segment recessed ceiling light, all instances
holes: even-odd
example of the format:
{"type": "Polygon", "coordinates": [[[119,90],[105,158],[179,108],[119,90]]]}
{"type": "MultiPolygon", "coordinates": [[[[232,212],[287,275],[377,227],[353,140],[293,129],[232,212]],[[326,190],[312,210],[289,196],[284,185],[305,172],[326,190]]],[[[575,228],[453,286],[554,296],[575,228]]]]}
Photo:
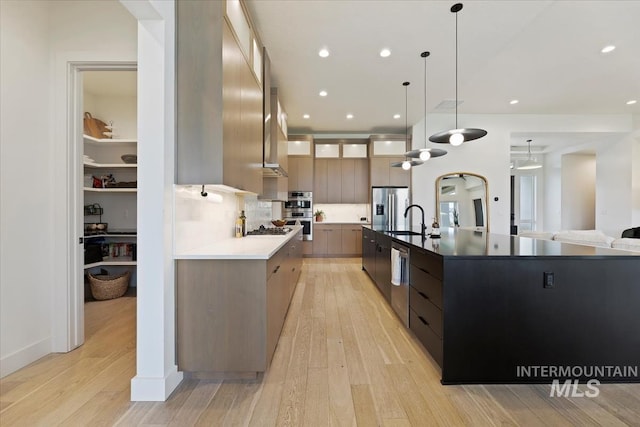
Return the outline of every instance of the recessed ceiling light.
{"type": "Polygon", "coordinates": [[[608,53],[613,51],[616,47],[613,45],[607,45],[609,46],[605,46],[601,51],[601,53],[608,53]]]}
{"type": "Polygon", "coordinates": [[[380,56],[382,57],[386,57],[390,56],[391,52],[389,49],[385,48],[380,51],[380,56]]]}
{"type": "Polygon", "coordinates": [[[630,100],[625,103],[628,105],[632,105],[637,103],[637,100],[630,100]]]}
{"type": "Polygon", "coordinates": [[[511,105],[515,105],[515,104],[519,103],[519,100],[515,99],[513,100],[511,100],[510,103],[511,105]]]}
{"type": "Polygon", "coordinates": [[[329,52],[328,49],[324,48],[322,48],[318,53],[319,56],[325,58],[329,56],[329,52]]]}
{"type": "Polygon", "coordinates": [[[399,119],[401,116],[400,114],[396,114],[392,117],[395,119],[399,119]]]}
{"type": "Polygon", "coordinates": [[[348,119],[353,119],[354,115],[353,117],[353,114],[347,114],[346,117],[348,119]]]}
{"type": "Polygon", "coordinates": [[[309,119],[310,117],[310,115],[308,114],[304,114],[303,117],[303,119],[309,119]]]}
{"type": "Polygon", "coordinates": [[[328,93],[326,92],[328,91],[323,90],[319,92],[319,95],[322,97],[326,97],[328,93]]]}

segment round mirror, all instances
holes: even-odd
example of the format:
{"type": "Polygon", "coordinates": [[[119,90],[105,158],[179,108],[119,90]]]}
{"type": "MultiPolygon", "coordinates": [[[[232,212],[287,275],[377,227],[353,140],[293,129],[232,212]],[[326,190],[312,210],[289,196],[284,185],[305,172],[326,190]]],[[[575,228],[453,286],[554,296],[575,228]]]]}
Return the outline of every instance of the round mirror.
{"type": "Polygon", "coordinates": [[[456,172],[443,175],[436,179],[436,204],[440,229],[456,228],[488,231],[489,217],[487,200],[488,196],[488,187],[486,178],[480,175],[466,172],[456,172]]]}

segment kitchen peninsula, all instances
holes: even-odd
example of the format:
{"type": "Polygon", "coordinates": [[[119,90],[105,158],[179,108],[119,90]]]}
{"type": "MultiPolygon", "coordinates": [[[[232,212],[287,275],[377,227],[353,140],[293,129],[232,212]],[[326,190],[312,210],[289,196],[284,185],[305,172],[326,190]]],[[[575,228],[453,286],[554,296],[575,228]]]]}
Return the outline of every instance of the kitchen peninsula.
{"type": "Polygon", "coordinates": [[[399,235],[363,227],[363,267],[388,299],[391,275],[390,260],[378,250],[390,239],[409,248],[409,327],[442,369],[442,384],[505,383],[550,383],[553,379],[596,380],[604,382],[639,382],[637,365],[640,360],[640,319],[637,309],[640,298],[640,253],[464,230],[445,231],[439,239],[424,238],[420,235],[399,235]],[[577,366],[582,368],[615,367],[634,367],[619,374],[592,375],[585,369],[577,376],[575,370],[557,371],[555,376],[545,375],[551,369],[577,366]],[[531,367],[550,368],[536,370],[531,367]]]}
{"type": "Polygon", "coordinates": [[[193,248],[176,253],[177,301],[177,357],[179,370],[203,378],[255,378],[257,373],[266,371],[272,358],[300,274],[302,262],[302,226],[292,226],[291,232],[281,236],[251,236],[218,240],[210,245],[193,248]]]}

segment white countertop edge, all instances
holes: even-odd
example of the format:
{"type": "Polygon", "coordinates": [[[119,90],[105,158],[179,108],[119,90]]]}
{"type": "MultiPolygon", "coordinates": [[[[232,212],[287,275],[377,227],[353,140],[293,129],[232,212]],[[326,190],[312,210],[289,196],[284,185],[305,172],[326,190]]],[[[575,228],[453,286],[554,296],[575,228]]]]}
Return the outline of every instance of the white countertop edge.
{"type": "Polygon", "coordinates": [[[178,253],[174,253],[174,259],[184,259],[239,260],[268,260],[280,249],[294,237],[302,228],[302,226],[291,226],[293,231],[283,236],[246,236],[242,238],[229,238],[213,242],[209,245],[202,246],[178,253]]]}

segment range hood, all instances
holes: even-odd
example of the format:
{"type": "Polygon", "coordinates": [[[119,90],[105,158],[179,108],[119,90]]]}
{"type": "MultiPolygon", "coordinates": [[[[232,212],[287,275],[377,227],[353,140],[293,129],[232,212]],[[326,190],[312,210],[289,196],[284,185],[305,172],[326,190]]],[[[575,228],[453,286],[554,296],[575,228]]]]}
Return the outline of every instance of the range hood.
{"type": "Polygon", "coordinates": [[[274,178],[284,177],[288,177],[287,172],[279,164],[275,163],[263,163],[263,177],[274,178]]]}
{"type": "MultiPolygon", "coordinates": [[[[266,48],[263,48],[263,115],[264,119],[263,128],[263,177],[273,178],[288,177],[286,170],[279,162],[278,149],[279,151],[278,136],[280,122],[282,119],[282,113],[277,94],[277,88],[271,88],[270,69],[270,60],[266,48]]],[[[279,147],[282,149],[287,147],[279,147]]],[[[281,156],[285,153],[280,153],[281,156]]]]}

